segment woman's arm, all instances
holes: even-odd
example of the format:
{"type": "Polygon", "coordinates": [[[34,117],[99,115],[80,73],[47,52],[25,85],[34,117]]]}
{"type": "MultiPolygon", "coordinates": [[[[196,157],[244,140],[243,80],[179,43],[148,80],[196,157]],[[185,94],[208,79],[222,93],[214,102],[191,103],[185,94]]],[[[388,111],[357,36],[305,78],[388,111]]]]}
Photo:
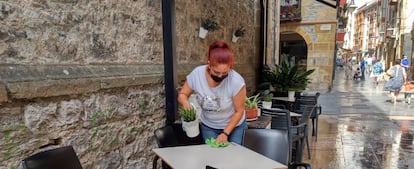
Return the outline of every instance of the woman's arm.
{"type": "Polygon", "coordinates": [[[189,97],[193,92],[193,91],[188,85],[187,80],[182,87],[178,94],[178,101],[183,107],[183,108],[187,109],[190,108],[190,104],[188,99],[189,97]]]}
{"type": "Polygon", "coordinates": [[[220,143],[221,142],[226,142],[228,141],[228,137],[226,134],[230,134],[237,125],[242,117],[245,109],[246,88],[245,86],[244,86],[243,86],[238,93],[238,94],[233,97],[233,104],[235,111],[230,120],[230,121],[227,125],[223,130],[223,132],[227,133],[225,134],[223,133],[219,135],[218,136],[216,140],[216,141],[220,143]]]}

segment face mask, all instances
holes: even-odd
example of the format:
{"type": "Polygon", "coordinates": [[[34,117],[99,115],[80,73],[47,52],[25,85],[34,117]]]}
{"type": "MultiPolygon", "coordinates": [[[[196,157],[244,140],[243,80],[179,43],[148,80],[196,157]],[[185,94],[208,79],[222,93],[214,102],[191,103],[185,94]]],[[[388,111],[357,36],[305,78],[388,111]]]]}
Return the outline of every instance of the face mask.
{"type": "Polygon", "coordinates": [[[210,74],[211,78],[217,83],[222,82],[228,75],[228,74],[221,77],[210,74]]]}

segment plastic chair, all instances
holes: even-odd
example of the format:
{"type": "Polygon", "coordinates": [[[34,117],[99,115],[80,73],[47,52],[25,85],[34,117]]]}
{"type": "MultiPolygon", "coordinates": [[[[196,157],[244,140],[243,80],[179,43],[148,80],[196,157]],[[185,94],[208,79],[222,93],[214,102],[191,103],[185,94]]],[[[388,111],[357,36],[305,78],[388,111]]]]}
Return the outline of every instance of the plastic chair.
{"type": "MultiPolygon", "coordinates": [[[[309,99],[296,99],[295,104],[295,113],[301,114],[302,115],[298,123],[299,124],[306,124],[306,126],[310,126],[309,125],[309,121],[311,116],[315,111],[315,109],[316,105],[314,101],[309,99]]],[[[306,127],[304,133],[304,140],[306,144],[307,148],[308,155],[308,159],[311,159],[310,154],[310,150],[308,136],[308,128],[306,127]]],[[[302,143],[301,146],[304,146],[302,143]]],[[[300,148],[303,150],[303,147],[300,148]]]]}
{"type": "Polygon", "coordinates": [[[294,169],[299,167],[303,167],[307,169],[311,169],[310,164],[304,163],[289,163],[289,144],[288,135],[287,131],[280,130],[264,129],[246,129],[244,133],[243,144],[246,147],[273,160],[277,161],[283,164],[288,166],[289,169],[294,169]]]}
{"type": "MultiPolygon", "coordinates": [[[[270,109],[262,108],[260,113],[264,116],[269,116],[272,118],[271,123],[271,129],[273,129],[287,131],[288,135],[289,147],[288,145],[289,151],[289,161],[294,161],[292,160],[293,154],[293,143],[299,143],[304,142],[300,140],[302,139],[303,140],[300,135],[297,134],[302,133],[306,130],[304,129],[307,125],[298,125],[294,127],[291,120],[290,111],[286,109],[280,109],[274,108],[270,109]],[[299,132],[295,131],[296,134],[292,134],[294,130],[300,130],[299,132]]],[[[296,160],[298,163],[301,159],[301,149],[296,149],[296,160]]],[[[303,146],[299,146],[299,148],[301,147],[303,146]]]]}
{"type": "Polygon", "coordinates": [[[300,95],[294,96],[298,99],[309,99],[314,101],[315,102],[313,103],[317,105],[314,111],[311,116],[312,122],[312,136],[315,136],[315,141],[317,141],[318,125],[319,114],[320,116],[322,112],[322,109],[321,105],[318,104],[318,99],[320,95],[320,93],[318,92],[314,95],[300,95]]]}
{"type": "MultiPolygon", "coordinates": [[[[204,140],[202,138],[201,134],[195,138],[191,138],[187,137],[185,133],[182,129],[182,125],[177,123],[169,125],[157,129],[154,131],[154,135],[158,146],[160,148],[167,147],[182,146],[187,145],[204,144],[204,140]]],[[[157,162],[159,158],[158,156],[155,156],[153,160],[153,169],[157,169],[157,162]]],[[[162,168],[165,169],[170,169],[170,168],[166,163],[162,162],[162,168]]]]}
{"type": "MultiPolygon", "coordinates": [[[[157,128],[154,132],[155,137],[159,148],[167,147],[171,147],[178,146],[178,140],[174,131],[173,127],[169,125],[166,126],[158,129],[157,128]]],[[[158,156],[155,156],[153,160],[153,169],[157,169],[157,162],[159,158],[158,156]]],[[[162,162],[162,168],[165,169],[169,169],[170,167],[164,162],[162,162]]]]}
{"type": "Polygon", "coordinates": [[[310,114],[313,110],[314,106],[304,106],[302,111],[296,112],[302,115],[298,121],[293,121],[298,119],[292,119],[291,115],[289,110],[285,109],[279,109],[275,108],[269,109],[262,108],[262,115],[272,116],[271,129],[284,130],[288,131],[289,145],[289,153],[290,161],[293,161],[292,157],[293,155],[293,143],[297,143],[295,154],[296,158],[296,162],[301,162],[304,147],[304,143],[306,143],[308,152],[308,157],[310,160],[310,153],[308,137],[308,130],[310,114]]]}
{"type": "Polygon", "coordinates": [[[66,147],[62,147],[54,149],[43,151],[26,158],[22,160],[22,163],[23,169],[82,169],[81,163],[80,162],[72,146],[64,146],[66,147]]]}

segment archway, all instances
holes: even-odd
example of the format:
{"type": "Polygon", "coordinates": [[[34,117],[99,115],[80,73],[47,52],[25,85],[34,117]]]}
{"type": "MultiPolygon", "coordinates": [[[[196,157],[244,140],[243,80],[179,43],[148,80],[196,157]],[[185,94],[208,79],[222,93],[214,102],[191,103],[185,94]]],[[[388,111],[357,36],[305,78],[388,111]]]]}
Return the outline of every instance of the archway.
{"type": "Polygon", "coordinates": [[[307,46],[305,39],[299,34],[295,32],[289,31],[285,31],[287,32],[281,32],[280,35],[280,57],[279,61],[281,62],[283,61],[287,61],[291,63],[292,64],[298,64],[301,69],[306,70],[307,66],[308,47],[307,46]]]}

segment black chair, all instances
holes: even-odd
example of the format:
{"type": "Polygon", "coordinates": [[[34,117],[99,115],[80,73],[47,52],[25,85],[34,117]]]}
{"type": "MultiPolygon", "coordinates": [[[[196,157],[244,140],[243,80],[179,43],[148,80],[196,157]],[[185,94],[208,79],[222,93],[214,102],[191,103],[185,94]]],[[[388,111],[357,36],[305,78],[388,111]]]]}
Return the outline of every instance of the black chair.
{"type": "Polygon", "coordinates": [[[296,148],[295,151],[296,162],[302,162],[302,156],[304,147],[304,143],[306,143],[308,152],[308,158],[310,158],[310,153],[308,137],[308,123],[311,111],[313,111],[311,106],[303,106],[303,112],[298,112],[302,115],[299,119],[293,119],[290,114],[290,111],[286,109],[279,109],[275,108],[269,109],[262,108],[262,115],[268,116],[272,117],[271,125],[271,129],[284,130],[288,131],[289,145],[289,153],[290,161],[293,161],[292,156],[293,158],[293,148],[296,148]],[[297,146],[293,147],[295,142],[297,146]]]}
{"type": "MultiPolygon", "coordinates": [[[[157,144],[159,148],[168,147],[180,146],[189,145],[204,144],[204,140],[202,138],[201,133],[199,136],[192,138],[187,137],[185,133],[182,129],[182,125],[177,123],[169,125],[168,125],[155,130],[154,134],[157,144]]],[[[155,156],[153,160],[153,169],[157,169],[157,162],[159,158],[158,156],[155,156]]],[[[162,162],[162,168],[165,169],[170,169],[170,168],[166,163],[162,162]]]]}
{"type": "MultiPolygon", "coordinates": [[[[314,101],[313,100],[305,99],[299,99],[297,98],[295,102],[295,113],[297,113],[302,115],[298,123],[299,124],[306,124],[305,130],[303,134],[304,134],[304,140],[306,144],[307,148],[308,155],[308,159],[310,159],[310,150],[308,136],[308,131],[309,121],[312,114],[313,113],[315,112],[316,105],[314,101]]],[[[302,143],[301,146],[304,146],[302,143]]],[[[300,148],[303,150],[303,147],[300,148]]]]}
{"type": "MultiPolygon", "coordinates": [[[[168,147],[172,147],[177,146],[179,145],[178,140],[174,131],[173,127],[169,125],[166,126],[158,129],[157,128],[154,132],[155,137],[159,148],[168,147]]],[[[156,169],[157,167],[157,162],[159,158],[158,156],[155,156],[153,160],[153,169],[156,169]]],[[[162,168],[165,169],[171,168],[168,165],[163,162],[162,163],[162,168]]]]}
{"type": "Polygon", "coordinates": [[[72,146],[64,146],[66,147],[62,147],[41,152],[35,154],[22,160],[22,163],[23,169],[82,169],[81,163],[80,162],[72,146]]]}
{"type": "MultiPolygon", "coordinates": [[[[264,116],[270,116],[272,120],[271,121],[271,129],[282,130],[287,131],[288,135],[289,147],[288,145],[289,151],[288,153],[289,157],[289,161],[293,161],[293,144],[295,143],[299,144],[300,142],[301,136],[296,134],[292,134],[293,130],[300,130],[300,132],[296,132],[294,133],[299,133],[305,130],[302,128],[306,127],[305,125],[295,126],[295,128],[293,128],[292,122],[291,120],[290,111],[286,109],[280,109],[274,108],[270,109],[262,108],[260,113],[264,116]]],[[[301,157],[298,157],[301,155],[300,151],[303,151],[299,149],[296,149],[295,154],[297,163],[301,157]]],[[[301,147],[303,146],[298,146],[301,147]]]]}
{"type": "Polygon", "coordinates": [[[317,105],[310,118],[312,119],[312,136],[315,136],[315,141],[317,141],[318,125],[319,114],[320,116],[322,112],[322,108],[321,105],[318,104],[318,100],[320,95],[320,93],[318,92],[313,95],[309,94],[299,95],[294,96],[298,99],[304,99],[309,100],[307,99],[314,101],[314,105],[315,103],[317,105]]]}
{"type": "Polygon", "coordinates": [[[287,131],[282,130],[264,129],[246,129],[244,133],[243,144],[246,147],[273,160],[277,161],[283,164],[288,166],[289,169],[295,169],[301,167],[303,167],[307,169],[311,169],[310,164],[304,163],[289,163],[289,144],[288,135],[287,131]]]}

